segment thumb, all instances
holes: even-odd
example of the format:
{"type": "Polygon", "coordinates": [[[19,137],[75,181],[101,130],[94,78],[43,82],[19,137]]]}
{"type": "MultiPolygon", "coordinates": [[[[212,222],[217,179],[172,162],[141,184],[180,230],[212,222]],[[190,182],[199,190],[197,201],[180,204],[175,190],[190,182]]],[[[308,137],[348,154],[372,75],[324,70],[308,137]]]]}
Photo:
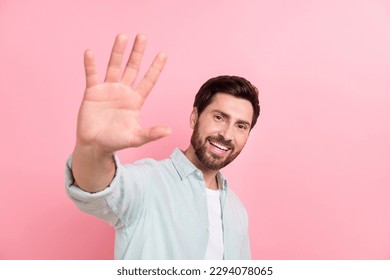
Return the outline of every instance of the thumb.
{"type": "Polygon", "coordinates": [[[162,126],[155,126],[153,127],[145,128],[141,128],[138,133],[138,134],[140,145],[146,144],[146,143],[157,140],[163,137],[165,137],[171,134],[172,130],[168,127],[162,126]]]}

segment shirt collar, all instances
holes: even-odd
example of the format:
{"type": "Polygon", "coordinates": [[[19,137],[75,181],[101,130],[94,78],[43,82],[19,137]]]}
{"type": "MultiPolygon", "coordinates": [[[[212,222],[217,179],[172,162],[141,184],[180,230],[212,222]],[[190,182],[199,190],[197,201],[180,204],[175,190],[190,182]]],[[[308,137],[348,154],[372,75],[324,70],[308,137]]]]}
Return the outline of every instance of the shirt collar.
{"type": "MultiPolygon", "coordinates": [[[[170,157],[174,166],[180,177],[183,180],[190,175],[196,172],[201,172],[185,155],[180,149],[176,148],[172,153],[170,157]]],[[[225,189],[227,188],[227,181],[220,171],[217,175],[217,176],[220,188],[225,189]]]]}

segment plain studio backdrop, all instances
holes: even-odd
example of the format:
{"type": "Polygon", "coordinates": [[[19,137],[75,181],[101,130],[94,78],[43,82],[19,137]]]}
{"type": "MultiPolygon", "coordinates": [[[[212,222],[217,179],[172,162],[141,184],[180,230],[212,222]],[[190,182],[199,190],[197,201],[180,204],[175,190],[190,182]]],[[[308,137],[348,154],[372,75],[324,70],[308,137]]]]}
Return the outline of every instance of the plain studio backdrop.
{"type": "Polygon", "coordinates": [[[66,196],[64,185],[65,162],[74,147],[77,114],[84,88],[83,50],[90,47],[96,55],[100,78],[104,79],[105,69],[114,38],[119,31],[130,36],[130,42],[139,31],[145,33],[149,39],[141,75],[159,50],[168,53],[168,64],[142,110],[143,125],[165,124],[173,128],[173,134],[169,137],[136,149],[122,151],[118,154],[124,163],[147,157],[159,159],[167,157],[175,147],[186,149],[192,131],[189,126],[189,118],[195,93],[208,78],[223,74],[243,76],[253,82],[260,90],[261,115],[241,155],[223,171],[233,189],[245,204],[249,214],[252,255],[253,259],[390,259],[390,2],[386,0],[303,0],[203,1],[157,0],[135,1],[44,1],[1,0],[0,5],[0,123],[1,130],[0,195],[0,259],[113,259],[114,229],[104,222],[80,212],[66,196]]]}

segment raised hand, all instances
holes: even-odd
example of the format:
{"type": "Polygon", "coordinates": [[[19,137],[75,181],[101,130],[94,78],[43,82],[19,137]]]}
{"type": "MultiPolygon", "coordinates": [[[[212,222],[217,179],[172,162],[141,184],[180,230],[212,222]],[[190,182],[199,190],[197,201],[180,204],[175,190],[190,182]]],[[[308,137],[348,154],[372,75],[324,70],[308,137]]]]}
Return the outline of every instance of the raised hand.
{"type": "Polygon", "coordinates": [[[156,82],[166,62],[167,56],[163,53],[158,53],[147,72],[137,86],[134,85],[141,63],[147,40],[143,34],[139,34],[135,39],[133,47],[126,66],[122,73],[121,66],[128,37],[120,33],[116,38],[111,54],[104,83],[100,83],[97,75],[94,56],[91,50],[85,50],[84,59],[86,82],[86,88],[78,116],[77,137],[77,144],[95,148],[104,153],[109,153],[131,147],[137,147],[170,134],[170,129],[162,126],[144,128],[140,127],[140,111],[146,99],[156,82]]]}

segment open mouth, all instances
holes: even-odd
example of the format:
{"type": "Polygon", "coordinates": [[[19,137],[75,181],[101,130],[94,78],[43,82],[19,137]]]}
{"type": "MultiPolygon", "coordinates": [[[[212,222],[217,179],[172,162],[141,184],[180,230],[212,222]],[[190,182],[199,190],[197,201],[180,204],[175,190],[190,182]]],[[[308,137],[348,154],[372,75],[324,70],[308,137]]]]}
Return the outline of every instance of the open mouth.
{"type": "Polygon", "coordinates": [[[226,151],[224,152],[231,150],[231,148],[217,142],[216,142],[209,140],[207,141],[214,147],[222,151],[226,151]]]}

